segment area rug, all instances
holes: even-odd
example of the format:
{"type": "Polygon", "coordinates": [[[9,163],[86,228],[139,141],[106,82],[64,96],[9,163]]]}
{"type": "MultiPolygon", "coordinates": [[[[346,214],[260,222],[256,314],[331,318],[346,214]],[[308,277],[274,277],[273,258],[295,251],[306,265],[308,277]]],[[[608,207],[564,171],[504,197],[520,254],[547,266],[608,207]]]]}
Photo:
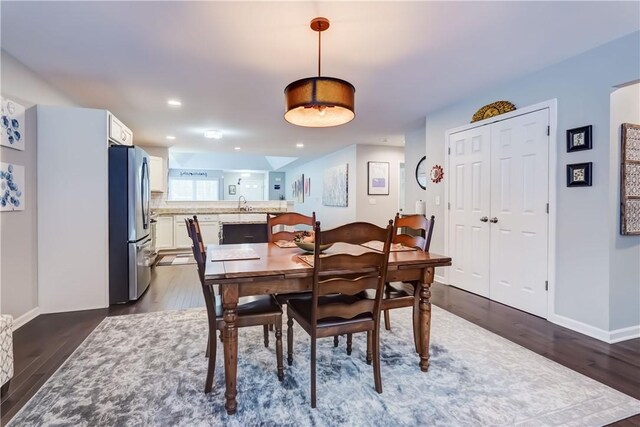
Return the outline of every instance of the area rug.
{"type": "Polygon", "coordinates": [[[111,317],[105,319],[67,361],[10,422],[11,426],[412,426],[547,426],[599,426],[640,413],[640,401],[634,399],[538,355],[434,306],[430,369],[427,374],[419,371],[411,333],[411,309],[393,310],[393,331],[382,333],[381,346],[383,394],[374,391],[372,368],[365,363],[366,338],[363,333],[354,336],[352,356],[346,355],[344,338],[336,349],[331,339],[320,340],[318,347],[318,408],[312,410],[309,403],[309,337],[295,324],[294,365],[289,367],[285,364],[285,381],[277,381],[274,339],[268,349],[263,346],[262,327],[241,329],[239,333],[238,414],[227,417],[224,407],[224,374],[221,349],[219,345],[214,388],[211,394],[203,394],[205,374],[206,314],[200,309],[111,317]]]}
{"type": "Polygon", "coordinates": [[[183,265],[190,264],[197,264],[192,254],[173,254],[171,255],[164,255],[160,258],[156,264],[158,266],[183,265]]]}

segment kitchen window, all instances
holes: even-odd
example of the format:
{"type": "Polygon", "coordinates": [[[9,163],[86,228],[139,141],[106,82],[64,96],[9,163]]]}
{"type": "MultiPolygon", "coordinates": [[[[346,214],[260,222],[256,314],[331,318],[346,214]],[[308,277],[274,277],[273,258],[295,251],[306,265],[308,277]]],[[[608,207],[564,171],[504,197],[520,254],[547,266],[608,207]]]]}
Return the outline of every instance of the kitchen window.
{"type": "Polygon", "coordinates": [[[169,175],[168,189],[169,191],[168,200],[173,201],[215,201],[220,200],[219,193],[219,179],[208,177],[206,173],[189,172],[179,171],[171,171],[169,175]]]}

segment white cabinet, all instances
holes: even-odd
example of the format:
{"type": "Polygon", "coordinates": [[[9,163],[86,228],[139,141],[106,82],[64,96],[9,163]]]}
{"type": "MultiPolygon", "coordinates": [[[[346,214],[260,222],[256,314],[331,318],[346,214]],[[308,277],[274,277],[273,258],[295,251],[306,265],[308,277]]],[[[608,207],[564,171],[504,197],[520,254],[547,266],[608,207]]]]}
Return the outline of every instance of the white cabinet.
{"type": "Polygon", "coordinates": [[[150,188],[151,192],[164,192],[164,158],[154,156],[150,156],[150,188]]]}
{"type": "Polygon", "coordinates": [[[159,216],[157,221],[156,228],[156,249],[170,249],[174,248],[174,216],[159,216]]]}
{"type": "Polygon", "coordinates": [[[187,233],[187,229],[184,220],[187,215],[175,215],[174,238],[174,247],[178,249],[191,248],[192,246],[192,242],[187,233]]]}
{"type": "Polygon", "coordinates": [[[109,138],[113,141],[119,144],[124,145],[133,145],[133,136],[132,131],[116,118],[113,114],[109,114],[109,138]]]}
{"type": "Polygon", "coordinates": [[[205,245],[215,244],[219,244],[219,238],[220,226],[219,222],[215,221],[199,221],[202,235],[203,239],[205,245]]]}

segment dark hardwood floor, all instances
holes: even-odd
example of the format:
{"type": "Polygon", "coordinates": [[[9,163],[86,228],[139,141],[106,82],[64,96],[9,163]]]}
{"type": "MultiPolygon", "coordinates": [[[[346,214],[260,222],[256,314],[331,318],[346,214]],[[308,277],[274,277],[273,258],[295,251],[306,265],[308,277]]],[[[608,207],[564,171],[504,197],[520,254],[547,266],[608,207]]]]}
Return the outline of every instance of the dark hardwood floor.
{"type": "MultiPolygon", "coordinates": [[[[195,265],[163,266],[154,268],[151,286],[137,303],[113,306],[107,309],[44,315],[39,316],[19,329],[14,334],[14,375],[7,395],[2,399],[0,424],[5,425],[74,351],[105,317],[168,310],[205,307],[195,265]]],[[[640,339],[609,345],[553,324],[537,317],[452,287],[434,284],[431,300],[434,304],[522,346],[640,400],[640,339]]],[[[640,426],[640,415],[612,424],[619,427],[640,426]]]]}

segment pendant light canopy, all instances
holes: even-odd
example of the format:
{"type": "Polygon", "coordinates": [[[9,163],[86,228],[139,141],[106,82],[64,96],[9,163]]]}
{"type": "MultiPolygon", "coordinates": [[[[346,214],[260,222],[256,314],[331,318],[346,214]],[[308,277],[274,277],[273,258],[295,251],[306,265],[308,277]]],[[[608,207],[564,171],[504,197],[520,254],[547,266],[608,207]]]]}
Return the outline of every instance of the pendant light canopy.
{"type": "Polygon", "coordinates": [[[289,84],[285,89],[286,112],[284,116],[285,120],[295,125],[307,127],[329,127],[338,126],[350,122],[355,116],[354,110],[355,92],[354,86],[347,81],[331,77],[321,77],[321,33],[330,27],[329,19],[318,17],[311,21],[311,29],[318,32],[318,77],[311,77],[298,80],[289,84]]]}

